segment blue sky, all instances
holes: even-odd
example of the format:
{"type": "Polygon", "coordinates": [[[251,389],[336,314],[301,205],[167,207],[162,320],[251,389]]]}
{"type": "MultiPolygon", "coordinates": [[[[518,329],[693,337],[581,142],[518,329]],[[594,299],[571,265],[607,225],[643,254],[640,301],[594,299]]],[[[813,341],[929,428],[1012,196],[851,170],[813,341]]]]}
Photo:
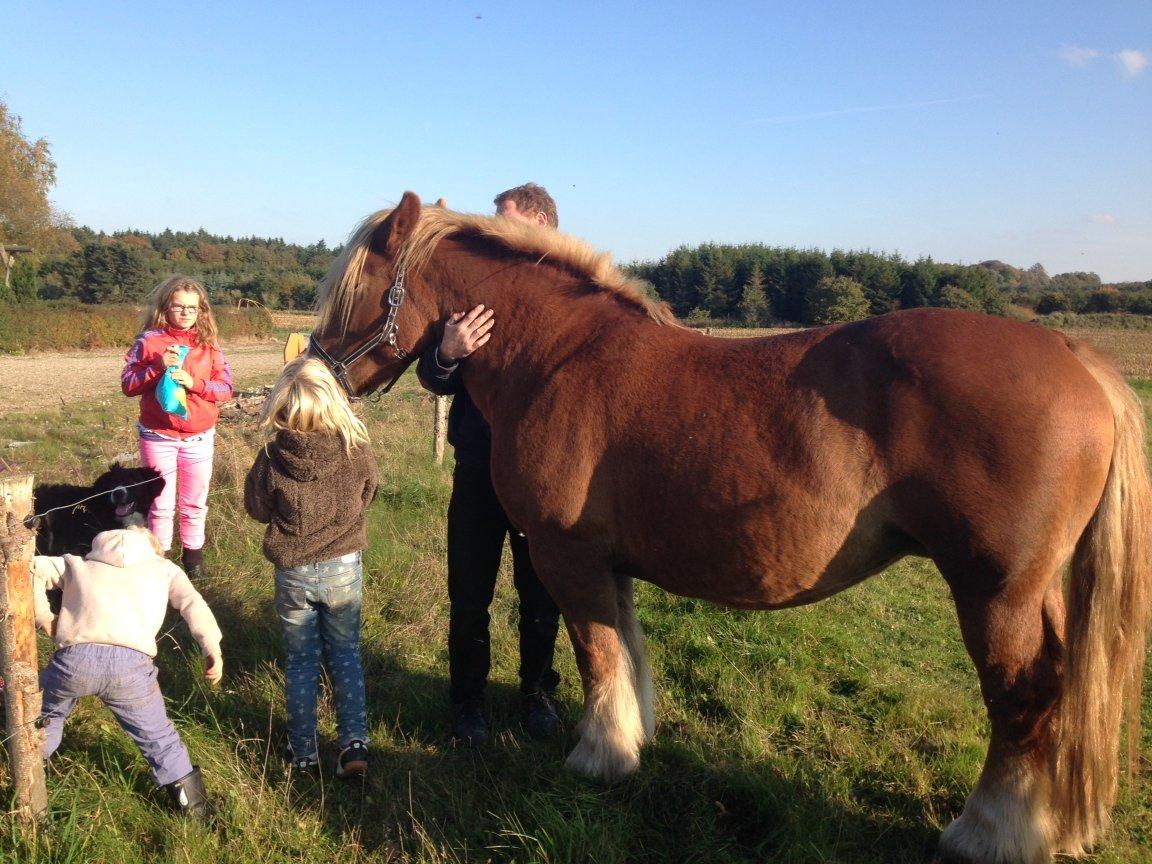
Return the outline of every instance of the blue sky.
{"type": "Polygon", "coordinates": [[[529,179],[547,186],[558,202],[561,227],[626,261],[658,258],[679,245],[715,242],[874,250],[969,264],[994,257],[1022,267],[1041,262],[1050,273],[1093,270],[1106,280],[1152,279],[1152,2],[936,2],[887,0],[865,3],[685,2],[581,3],[442,2],[406,3],[16,3],[5,3],[0,93],[30,138],[48,138],[59,169],[53,202],[80,223],[102,230],[174,228],[338,244],[365,214],[396,202],[406,188],[464,211],[490,212],[495,193],[529,179]]]}

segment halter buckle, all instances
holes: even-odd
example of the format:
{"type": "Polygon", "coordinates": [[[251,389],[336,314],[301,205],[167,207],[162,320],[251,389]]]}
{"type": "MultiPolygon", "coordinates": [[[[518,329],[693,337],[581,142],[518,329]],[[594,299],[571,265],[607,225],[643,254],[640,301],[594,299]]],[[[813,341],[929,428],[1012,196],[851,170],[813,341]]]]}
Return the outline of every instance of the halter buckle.
{"type": "MultiPolygon", "coordinates": [[[[397,339],[398,327],[396,323],[397,314],[406,297],[404,269],[399,269],[387,295],[388,313],[380,331],[344,359],[338,361],[318,343],[313,335],[309,340],[309,351],[328,366],[333,375],[351,400],[361,398],[354,393],[347,375],[349,369],[353,363],[370,353],[377,345],[383,343],[392,348],[398,360],[409,360],[408,352],[398,346],[397,339]]],[[[379,389],[379,393],[387,393],[401,376],[402,371],[386,387],[379,389]]]]}

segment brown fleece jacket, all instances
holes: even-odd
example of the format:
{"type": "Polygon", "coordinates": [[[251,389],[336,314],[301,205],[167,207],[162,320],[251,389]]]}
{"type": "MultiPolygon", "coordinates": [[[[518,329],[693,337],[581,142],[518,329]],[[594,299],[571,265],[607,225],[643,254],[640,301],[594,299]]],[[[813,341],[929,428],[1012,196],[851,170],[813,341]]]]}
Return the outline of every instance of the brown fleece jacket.
{"type": "Polygon", "coordinates": [[[377,468],[371,449],[367,445],[354,448],[349,458],[338,436],[280,431],[273,442],[259,452],[245,482],[245,509],[252,518],[267,525],[263,547],[266,558],[277,568],[284,569],[333,559],[366,549],[365,509],[375,497],[377,485],[377,468]]]}

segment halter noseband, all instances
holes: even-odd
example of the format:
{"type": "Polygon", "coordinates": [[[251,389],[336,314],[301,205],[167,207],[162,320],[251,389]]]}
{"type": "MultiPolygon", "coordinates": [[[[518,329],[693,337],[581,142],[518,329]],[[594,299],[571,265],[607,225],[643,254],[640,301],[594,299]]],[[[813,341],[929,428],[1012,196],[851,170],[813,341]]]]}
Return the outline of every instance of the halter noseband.
{"type": "MultiPolygon", "coordinates": [[[[405,279],[406,275],[404,268],[398,268],[394,282],[387,294],[388,313],[380,331],[361,346],[342,360],[337,359],[320,345],[313,332],[309,338],[308,354],[314,356],[325,364],[350,398],[359,398],[353,389],[347,375],[349,369],[357,361],[371,352],[382,343],[390,347],[400,361],[409,358],[408,352],[397,345],[398,326],[396,322],[398,312],[406,297],[405,279]]],[[[402,368],[386,386],[380,389],[380,395],[388,392],[404,372],[402,368]]]]}

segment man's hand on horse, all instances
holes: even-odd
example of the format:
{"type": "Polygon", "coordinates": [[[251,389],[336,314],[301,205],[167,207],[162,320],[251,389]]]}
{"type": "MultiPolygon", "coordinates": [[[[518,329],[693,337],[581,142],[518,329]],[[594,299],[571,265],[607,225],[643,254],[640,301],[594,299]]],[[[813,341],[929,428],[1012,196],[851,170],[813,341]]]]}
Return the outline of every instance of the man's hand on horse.
{"type": "Polygon", "coordinates": [[[494,312],[481,304],[466,312],[453,313],[446,321],[443,336],[438,349],[439,359],[442,365],[451,366],[468,356],[489,341],[494,323],[493,317],[494,312]]]}

